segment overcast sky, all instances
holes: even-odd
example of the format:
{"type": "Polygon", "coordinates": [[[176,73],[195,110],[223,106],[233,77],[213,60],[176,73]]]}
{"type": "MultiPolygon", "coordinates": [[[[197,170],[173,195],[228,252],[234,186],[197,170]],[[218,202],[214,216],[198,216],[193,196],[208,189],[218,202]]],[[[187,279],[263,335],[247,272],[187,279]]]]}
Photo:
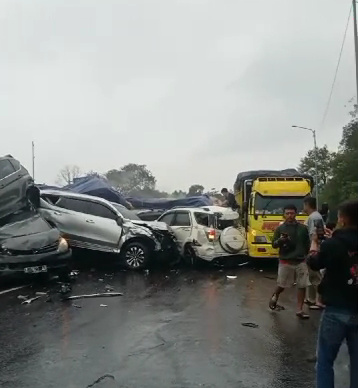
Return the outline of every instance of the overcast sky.
{"type": "Polygon", "coordinates": [[[130,163],[146,164],[157,178],[159,188],[168,190],[185,189],[192,183],[202,184],[207,188],[226,186],[231,188],[238,172],[250,169],[296,167],[300,159],[312,145],[311,133],[289,128],[293,124],[317,128],[319,144],[335,149],[340,139],[342,126],[349,121],[347,102],[355,95],[353,25],[351,20],[331,106],[324,129],[321,124],[330,89],[348,15],[351,0],[81,0],[0,0],[0,126],[1,130],[0,155],[11,153],[30,169],[31,163],[31,140],[36,142],[36,180],[40,183],[54,183],[59,170],[66,164],[76,164],[84,171],[92,170],[102,172],[130,163]]]}

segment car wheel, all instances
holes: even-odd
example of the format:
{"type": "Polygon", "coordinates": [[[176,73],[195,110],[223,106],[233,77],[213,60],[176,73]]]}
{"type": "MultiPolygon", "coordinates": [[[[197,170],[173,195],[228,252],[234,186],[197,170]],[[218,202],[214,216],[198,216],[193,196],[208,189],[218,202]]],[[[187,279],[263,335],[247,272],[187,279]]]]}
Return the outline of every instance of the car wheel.
{"type": "Polygon", "coordinates": [[[121,254],[124,265],[129,269],[133,270],[137,270],[145,268],[149,262],[150,258],[150,251],[148,247],[144,244],[140,242],[135,241],[130,243],[122,250],[121,254]]]}
{"type": "Polygon", "coordinates": [[[185,247],[183,259],[184,264],[191,267],[195,267],[198,266],[198,259],[194,250],[190,245],[188,245],[185,247]]]}

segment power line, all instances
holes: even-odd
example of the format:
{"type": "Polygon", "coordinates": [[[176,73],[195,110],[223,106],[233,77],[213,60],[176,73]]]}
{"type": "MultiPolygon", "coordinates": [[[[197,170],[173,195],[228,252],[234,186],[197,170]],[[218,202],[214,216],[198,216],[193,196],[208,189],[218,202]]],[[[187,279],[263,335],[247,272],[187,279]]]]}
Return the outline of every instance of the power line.
{"type": "Polygon", "coordinates": [[[338,62],[336,67],[334,76],[329,96],[321,124],[320,129],[323,129],[327,116],[330,106],[333,93],[337,77],[340,64],[342,56],[344,46],[346,38],[350,20],[352,11],[352,6],[351,4],[350,8],[346,26],[342,43],[340,51],[339,56],[338,62]]]}

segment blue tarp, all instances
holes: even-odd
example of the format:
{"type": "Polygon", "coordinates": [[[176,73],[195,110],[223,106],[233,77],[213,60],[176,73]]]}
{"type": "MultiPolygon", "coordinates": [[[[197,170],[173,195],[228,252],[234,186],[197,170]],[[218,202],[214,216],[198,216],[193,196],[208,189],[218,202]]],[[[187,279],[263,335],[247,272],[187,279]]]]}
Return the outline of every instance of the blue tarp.
{"type": "Polygon", "coordinates": [[[85,176],[87,177],[75,178],[73,183],[62,188],[62,190],[67,190],[82,194],[90,195],[99,197],[107,200],[113,202],[118,203],[122,205],[127,207],[127,203],[123,195],[118,191],[111,186],[107,179],[99,176],[85,176]]]}
{"type": "Polygon", "coordinates": [[[167,210],[177,206],[186,207],[193,207],[208,206],[213,205],[212,200],[206,195],[198,196],[189,197],[178,199],[154,198],[146,199],[148,198],[138,198],[130,197],[126,198],[135,208],[140,209],[160,209],[167,210]]]}

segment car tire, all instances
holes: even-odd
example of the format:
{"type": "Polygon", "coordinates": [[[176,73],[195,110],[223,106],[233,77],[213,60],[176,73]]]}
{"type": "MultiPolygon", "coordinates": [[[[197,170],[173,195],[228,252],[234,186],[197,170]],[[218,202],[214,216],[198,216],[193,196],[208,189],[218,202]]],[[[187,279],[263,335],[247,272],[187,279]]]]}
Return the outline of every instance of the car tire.
{"type": "Polygon", "coordinates": [[[195,267],[197,267],[199,263],[199,259],[198,259],[194,250],[190,245],[187,245],[184,250],[183,261],[186,266],[195,267]]]}
{"type": "Polygon", "coordinates": [[[121,253],[121,258],[123,263],[127,269],[134,270],[139,270],[147,267],[150,260],[150,256],[151,252],[148,246],[139,241],[134,241],[125,246],[121,253]]]}

